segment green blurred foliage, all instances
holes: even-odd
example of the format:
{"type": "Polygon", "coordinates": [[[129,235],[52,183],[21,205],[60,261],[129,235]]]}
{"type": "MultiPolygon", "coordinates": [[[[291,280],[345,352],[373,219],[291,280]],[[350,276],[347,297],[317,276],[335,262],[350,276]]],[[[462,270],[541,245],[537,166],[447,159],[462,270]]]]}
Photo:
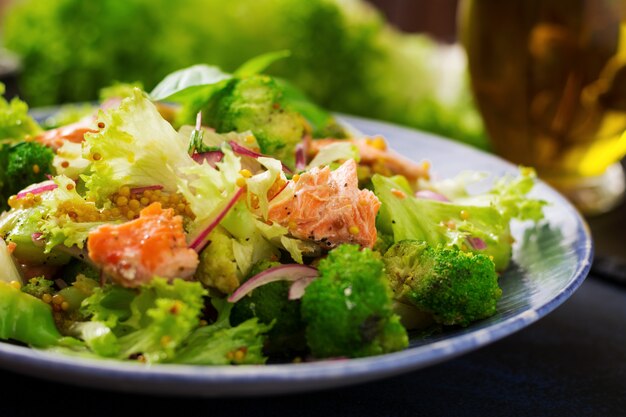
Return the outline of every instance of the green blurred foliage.
{"type": "Polygon", "coordinates": [[[318,103],[332,110],[397,122],[459,139],[478,146],[485,146],[483,129],[472,103],[463,70],[450,73],[430,64],[441,48],[426,36],[402,34],[391,28],[375,10],[361,0],[91,0],[25,0],[14,6],[5,18],[4,37],[5,45],[23,57],[22,91],[29,102],[35,106],[96,99],[98,89],[115,81],[126,82],[140,81],[149,90],[169,72],[197,63],[217,64],[227,71],[232,71],[248,58],[270,51],[288,49],[293,53],[290,59],[274,64],[269,73],[287,78],[304,90],[318,103]]]}

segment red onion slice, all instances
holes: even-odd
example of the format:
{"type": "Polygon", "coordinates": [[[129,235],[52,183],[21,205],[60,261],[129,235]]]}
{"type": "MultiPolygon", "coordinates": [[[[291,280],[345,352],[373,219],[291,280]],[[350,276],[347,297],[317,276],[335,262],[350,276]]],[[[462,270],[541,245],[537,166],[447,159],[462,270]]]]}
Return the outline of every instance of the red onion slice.
{"type": "Polygon", "coordinates": [[[293,283],[290,288],[288,298],[290,300],[296,300],[302,298],[308,285],[314,281],[318,277],[306,277],[298,280],[293,283]]]}
{"type": "Polygon", "coordinates": [[[31,239],[35,246],[41,247],[45,246],[45,242],[43,239],[43,234],[41,233],[34,233],[31,235],[31,239]]]}
{"type": "Polygon", "coordinates": [[[36,195],[41,194],[45,192],[55,190],[53,189],[59,188],[57,184],[51,181],[45,181],[31,188],[28,188],[20,192],[16,196],[18,200],[25,197],[29,194],[36,195]]]}
{"type": "Polygon", "coordinates": [[[475,249],[476,250],[483,250],[487,248],[487,246],[486,242],[482,239],[478,237],[468,237],[467,240],[471,247],[475,249]]]}
{"type": "Polygon", "coordinates": [[[162,190],[164,187],[161,185],[150,185],[152,186],[135,187],[130,190],[131,194],[137,194],[142,193],[149,190],[162,190]]]}
{"type": "Polygon", "coordinates": [[[208,151],[210,152],[198,153],[192,155],[192,159],[196,162],[200,164],[206,161],[211,167],[215,168],[219,162],[223,159],[224,154],[220,151],[208,151]]]}
{"type": "Polygon", "coordinates": [[[208,237],[211,232],[221,221],[225,217],[228,212],[235,204],[243,193],[244,189],[243,188],[239,188],[228,201],[226,205],[218,214],[215,218],[211,219],[207,227],[206,227],[196,236],[192,240],[192,242],[189,247],[199,253],[207,245],[209,240],[208,237]]]}
{"type": "Polygon", "coordinates": [[[315,278],[318,274],[317,269],[309,266],[297,264],[289,264],[287,265],[282,265],[271,268],[260,273],[251,278],[239,287],[232,295],[227,298],[228,302],[235,303],[253,290],[261,286],[272,282],[281,281],[297,281],[306,278],[315,278]]]}
{"type": "Polygon", "coordinates": [[[295,168],[297,172],[304,171],[306,168],[306,151],[304,143],[301,143],[296,146],[295,153],[295,168]]]}
{"type": "MultiPolygon", "coordinates": [[[[257,159],[260,157],[269,157],[265,155],[251,150],[241,145],[234,141],[230,141],[228,142],[232,149],[234,153],[238,154],[238,155],[251,157],[257,159]]],[[[292,171],[285,165],[281,161],[282,170],[288,174],[292,174],[292,171]]]]}
{"type": "Polygon", "coordinates": [[[449,202],[450,200],[446,197],[443,195],[433,191],[429,190],[420,190],[415,193],[415,197],[423,199],[427,199],[439,201],[444,202],[449,202]]]}

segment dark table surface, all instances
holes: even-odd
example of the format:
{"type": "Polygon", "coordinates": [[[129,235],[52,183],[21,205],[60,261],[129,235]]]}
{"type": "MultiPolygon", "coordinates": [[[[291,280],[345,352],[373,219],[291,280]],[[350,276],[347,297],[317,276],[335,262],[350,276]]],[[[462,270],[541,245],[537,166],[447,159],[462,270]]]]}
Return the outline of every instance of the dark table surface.
{"type": "Polygon", "coordinates": [[[626,204],[611,213],[589,220],[596,242],[598,262],[587,279],[573,296],[555,311],[531,326],[502,340],[469,354],[447,362],[397,377],[357,386],[298,395],[247,399],[186,399],[127,394],[78,387],[46,381],[0,370],[1,394],[0,416],[113,416],[138,411],[147,416],[163,415],[176,416],[264,415],[331,416],[356,416],[373,415],[396,416],[440,415],[463,416],[517,415],[526,416],[611,416],[626,415],[626,281],[619,282],[619,278],[626,270],[626,245],[626,204]]]}

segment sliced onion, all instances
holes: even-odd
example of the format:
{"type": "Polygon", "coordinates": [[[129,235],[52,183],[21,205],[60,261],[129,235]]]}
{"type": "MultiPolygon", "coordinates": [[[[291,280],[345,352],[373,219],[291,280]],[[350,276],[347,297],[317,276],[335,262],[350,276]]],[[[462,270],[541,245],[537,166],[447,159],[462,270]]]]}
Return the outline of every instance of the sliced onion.
{"type": "Polygon", "coordinates": [[[57,184],[51,181],[45,181],[31,188],[28,188],[20,192],[15,196],[19,199],[26,197],[29,194],[36,195],[41,194],[45,192],[55,190],[53,189],[59,188],[57,184]]]}
{"type": "Polygon", "coordinates": [[[486,242],[482,239],[478,237],[468,237],[467,240],[471,247],[477,250],[482,250],[487,248],[487,246],[486,242]]]}
{"type": "Polygon", "coordinates": [[[233,195],[230,199],[226,205],[218,214],[215,218],[211,219],[209,224],[196,236],[193,238],[192,242],[189,247],[199,253],[207,245],[209,240],[208,237],[211,232],[221,221],[225,217],[228,212],[235,204],[243,193],[244,189],[240,187],[233,195]]]}
{"type": "Polygon", "coordinates": [[[41,247],[45,246],[45,242],[43,239],[43,234],[41,233],[34,233],[31,235],[31,239],[33,243],[37,246],[41,247]]]}
{"type": "Polygon", "coordinates": [[[296,146],[295,153],[295,168],[297,172],[303,171],[305,170],[307,161],[306,160],[306,151],[304,143],[301,143],[296,146]]]}
{"type": "Polygon", "coordinates": [[[288,298],[290,300],[296,300],[302,298],[308,285],[318,277],[306,277],[298,280],[293,283],[290,288],[288,298]]]}
{"type": "Polygon", "coordinates": [[[438,201],[447,202],[451,201],[448,198],[441,194],[430,190],[420,190],[415,193],[415,197],[423,199],[435,200],[438,201]]]}
{"type": "Polygon", "coordinates": [[[192,159],[198,163],[201,164],[206,161],[211,167],[215,168],[218,162],[222,161],[224,154],[220,151],[209,151],[202,153],[197,153],[192,155],[192,159]]]}
{"type": "Polygon", "coordinates": [[[228,298],[228,302],[234,303],[242,299],[242,298],[253,290],[261,286],[272,282],[281,281],[297,281],[306,278],[315,278],[318,274],[317,269],[309,266],[297,264],[291,264],[287,265],[281,265],[266,270],[258,274],[251,278],[242,285],[228,298]]]}
{"type": "MultiPolygon", "coordinates": [[[[257,159],[260,157],[267,157],[266,155],[253,151],[241,145],[234,141],[230,141],[228,142],[232,149],[234,153],[238,154],[238,155],[251,157],[257,159]]],[[[292,171],[285,165],[281,161],[282,170],[288,174],[292,174],[292,171]]]]}
{"type": "Polygon", "coordinates": [[[164,187],[161,185],[150,185],[152,186],[135,187],[130,190],[131,194],[137,194],[142,193],[149,190],[162,190],[164,187]]]}
{"type": "Polygon", "coordinates": [[[195,130],[200,131],[202,127],[202,113],[200,110],[197,114],[196,119],[195,130]]]}

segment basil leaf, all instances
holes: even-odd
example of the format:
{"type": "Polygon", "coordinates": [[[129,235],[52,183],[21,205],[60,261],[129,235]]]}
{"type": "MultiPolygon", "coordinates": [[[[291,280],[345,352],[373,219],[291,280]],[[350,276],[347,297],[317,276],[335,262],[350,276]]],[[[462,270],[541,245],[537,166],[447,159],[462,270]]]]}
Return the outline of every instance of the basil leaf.
{"type": "Polygon", "coordinates": [[[249,60],[243,64],[235,71],[234,76],[242,78],[258,74],[262,72],[273,63],[279,60],[287,57],[291,55],[290,50],[282,50],[280,51],[272,52],[260,55],[249,60]]]}
{"type": "Polygon", "coordinates": [[[232,78],[232,75],[223,72],[218,67],[199,64],[183,69],[174,72],[165,77],[153,90],[150,94],[151,99],[157,101],[167,100],[177,102],[185,101],[190,97],[208,94],[218,84],[222,81],[232,78]]]}

